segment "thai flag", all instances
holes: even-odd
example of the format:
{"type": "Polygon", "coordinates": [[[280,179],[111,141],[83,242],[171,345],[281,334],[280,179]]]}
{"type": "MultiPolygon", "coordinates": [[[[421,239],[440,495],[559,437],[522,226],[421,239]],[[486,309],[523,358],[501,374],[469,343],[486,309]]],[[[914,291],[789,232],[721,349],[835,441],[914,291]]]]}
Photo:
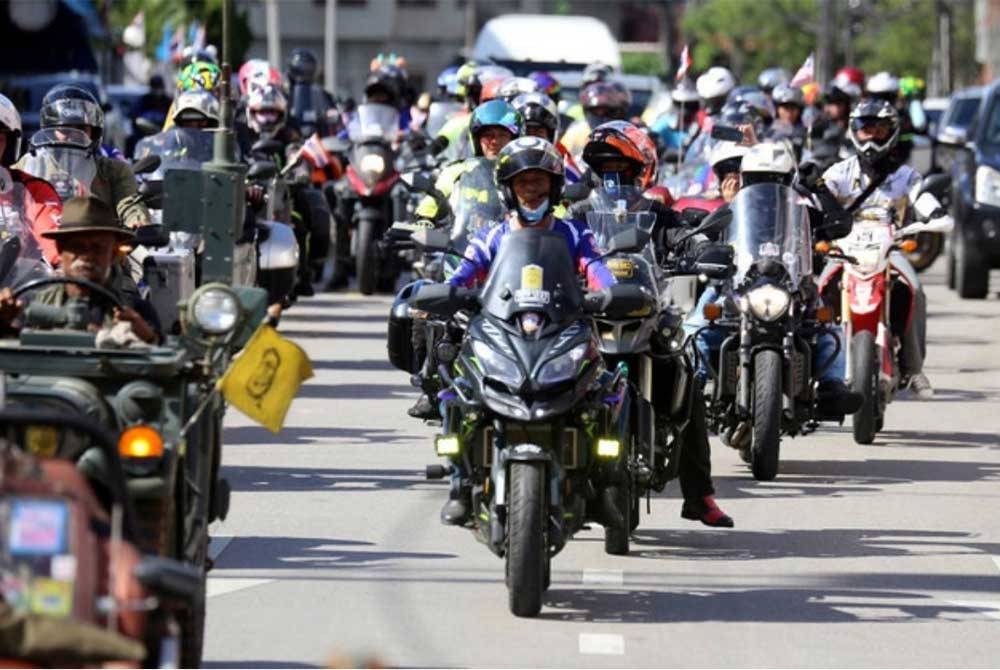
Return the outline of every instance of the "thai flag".
{"type": "Polygon", "coordinates": [[[813,54],[810,54],[806,60],[796,73],[788,85],[795,87],[801,87],[813,81],[815,76],[814,69],[814,63],[813,54]]]}
{"type": "Polygon", "coordinates": [[[564,176],[567,184],[572,184],[580,182],[583,176],[583,171],[579,168],[570,152],[565,147],[560,140],[556,143],[555,147],[562,157],[564,166],[564,176]]]}
{"type": "Polygon", "coordinates": [[[324,168],[330,163],[328,155],[320,137],[318,133],[315,133],[307,139],[302,146],[300,154],[316,168],[324,168]]]}
{"type": "Polygon", "coordinates": [[[685,44],[680,57],[680,65],[675,76],[675,81],[681,81],[686,75],[690,68],[692,61],[689,51],[689,46],[685,44]]]}

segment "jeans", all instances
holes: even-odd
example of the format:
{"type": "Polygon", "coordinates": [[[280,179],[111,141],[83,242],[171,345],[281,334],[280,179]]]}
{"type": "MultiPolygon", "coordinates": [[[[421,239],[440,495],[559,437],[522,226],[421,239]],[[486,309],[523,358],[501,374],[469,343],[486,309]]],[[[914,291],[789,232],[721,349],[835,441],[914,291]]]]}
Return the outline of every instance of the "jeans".
{"type": "MultiPolygon", "coordinates": [[[[840,349],[831,365],[824,371],[820,378],[821,382],[843,381],[846,374],[846,350],[843,344],[843,331],[839,325],[820,335],[813,350],[813,368],[817,370],[829,360],[840,341],[841,345],[840,349]]],[[[698,352],[695,375],[703,383],[709,379],[709,372],[706,361],[710,361],[717,366],[718,354],[724,341],[732,332],[722,327],[704,330],[694,343],[698,352]]],[[[709,286],[704,292],[695,307],[684,322],[685,331],[690,337],[708,323],[703,316],[704,305],[721,300],[715,286],[709,286]]]]}

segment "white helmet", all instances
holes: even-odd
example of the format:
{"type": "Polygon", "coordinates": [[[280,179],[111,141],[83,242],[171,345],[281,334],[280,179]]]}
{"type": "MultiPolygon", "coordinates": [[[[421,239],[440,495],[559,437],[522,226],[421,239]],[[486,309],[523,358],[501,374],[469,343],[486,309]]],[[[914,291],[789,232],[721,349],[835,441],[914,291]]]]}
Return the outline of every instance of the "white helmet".
{"type": "Polygon", "coordinates": [[[14,163],[19,157],[22,132],[21,118],[17,109],[9,98],[0,93],[0,132],[7,134],[7,143],[0,164],[8,166],[14,163]]]}
{"type": "Polygon", "coordinates": [[[886,96],[897,96],[899,91],[899,79],[886,71],[881,71],[869,78],[867,82],[866,89],[868,93],[879,97],[886,96]]]}
{"type": "Polygon", "coordinates": [[[739,171],[743,157],[748,153],[749,147],[741,143],[721,140],[715,143],[709,153],[709,162],[717,178],[721,181],[727,174],[739,171]]]}
{"type": "Polygon", "coordinates": [[[526,77],[510,77],[504,81],[499,87],[497,92],[499,97],[510,102],[515,98],[522,94],[539,92],[539,86],[534,80],[526,77]]]}
{"type": "Polygon", "coordinates": [[[696,86],[697,91],[700,97],[705,100],[709,100],[717,98],[725,98],[736,85],[736,80],[730,71],[723,67],[712,67],[697,79],[696,86]]]}
{"type": "Polygon", "coordinates": [[[796,167],[796,161],[794,155],[785,142],[763,142],[750,147],[743,159],[741,165],[741,172],[744,186],[761,182],[783,183],[787,185],[791,183],[796,167]]]}

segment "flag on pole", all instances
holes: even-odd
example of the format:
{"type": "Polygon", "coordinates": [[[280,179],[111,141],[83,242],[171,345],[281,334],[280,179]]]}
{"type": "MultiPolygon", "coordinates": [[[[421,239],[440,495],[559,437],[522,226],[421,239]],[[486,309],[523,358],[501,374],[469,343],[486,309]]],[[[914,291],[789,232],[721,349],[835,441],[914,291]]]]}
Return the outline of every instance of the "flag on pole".
{"type": "Polygon", "coordinates": [[[173,27],[170,22],[166,22],[163,27],[163,31],[161,41],[156,50],[156,57],[158,61],[162,63],[170,60],[172,53],[172,45],[173,27]]]}
{"type": "Polygon", "coordinates": [[[330,161],[326,150],[318,133],[313,133],[303,144],[301,150],[301,154],[314,168],[323,168],[327,166],[330,161]]]}
{"type": "Polygon", "coordinates": [[[183,57],[183,52],[185,45],[185,35],[183,26],[178,26],[170,42],[170,57],[175,62],[180,62],[183,57]]]}
{"type": "Polygon", "coordinates": [[[680,65],[675,76],[675,81],[681,81],[686,75],[692,63],[692,60],[689,52],[689,48],[687,44],[685,44],[680,57],[680,65]]]}
{"type": "Polygon", "coordinates": [[[813,81],[815,77],[814,68],[814,60],[812,52],[795,74],[789,84],[791,87],[801,87],[813,81]]]}

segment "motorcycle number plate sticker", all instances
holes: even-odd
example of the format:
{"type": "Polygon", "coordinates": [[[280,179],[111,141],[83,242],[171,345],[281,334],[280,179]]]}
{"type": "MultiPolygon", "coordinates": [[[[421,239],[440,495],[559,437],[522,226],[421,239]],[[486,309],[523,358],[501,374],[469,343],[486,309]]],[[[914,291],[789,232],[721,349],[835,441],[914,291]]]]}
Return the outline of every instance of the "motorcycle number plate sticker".
{"type": "Polygon", "coordinates": [[[620,280],[627,279],[631,279],[634,277],[635,265],[632,261],[625,259],[610,259],[607,263],[608,268],[610,269],[615,278],[620,280]]]}
{"type": "Polygon", "coordinates": [[[522,267],[521,272],[521,287],[513,293],[515,301],[520,305],[547,305],[551,300],[550,292],[543,290],[544,280],[544,270],[540,265],[530,264],[522,267]]]}
{"type": "Polygon", "coordinates": [[[73,581],[60,580],[43,577],[38,577],[31,582],[30,589],[29,609],[32,613],[50,616],[67,616],[72,612],[73,590],[73,581]]]}
{"type": "Polygon", "coordinates": [[[64,501],[35,499],[17,499],[12,504],[8,547],[11,555],[55,556],[66,553],[68,541],[69,511],[68,505],[64,501]]]}

